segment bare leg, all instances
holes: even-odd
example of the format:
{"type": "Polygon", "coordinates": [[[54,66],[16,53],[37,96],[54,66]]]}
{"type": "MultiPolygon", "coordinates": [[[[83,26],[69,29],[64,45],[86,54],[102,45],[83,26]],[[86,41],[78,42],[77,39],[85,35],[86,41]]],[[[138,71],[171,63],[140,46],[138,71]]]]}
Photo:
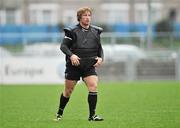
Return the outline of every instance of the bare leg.
{"type": "Polygon", "coordinates": [[[89,111],[89,117],[91,117],[95,115],[96,106],[97,102],[97,86],[98,80],[97,76],[93,75],[91,76],[89,76],[84,78],[84,82],[85,82],[89,92],[88,97],[89,111]]]}
{"type": "Polygon", "coordinates": [[[70,97],[72,93],[77,82],[78,81],[71,80],[67,80],[66,78],[65,83],[65,87],[63,92],[60,97],[60,100],[58,112],[57,114],[62,116],[63,114],[64,109],[69,100],[70,97]]]}
{"type": "Polygon", "coordinates": [[[67,80],[66,78],[65,83],[65,88],[63,92],[63,96],[68,97],[70,97],[72,93],[77,82],[78,81],[72,80],[67,80]]]}

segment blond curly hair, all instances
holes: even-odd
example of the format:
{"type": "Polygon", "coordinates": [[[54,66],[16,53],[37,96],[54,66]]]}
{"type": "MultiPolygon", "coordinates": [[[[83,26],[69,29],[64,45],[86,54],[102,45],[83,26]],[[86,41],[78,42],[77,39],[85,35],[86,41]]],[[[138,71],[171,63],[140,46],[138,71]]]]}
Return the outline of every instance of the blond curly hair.
{"type": "Polygon", "coordinates": [[[92,9],[89,7],[81,7],[83,8],[79,8],[77,12],[77,19],[79,22],[81,18],[83,13],[87,12],[91,12],[89,13],[92,14],[92,9]]]}

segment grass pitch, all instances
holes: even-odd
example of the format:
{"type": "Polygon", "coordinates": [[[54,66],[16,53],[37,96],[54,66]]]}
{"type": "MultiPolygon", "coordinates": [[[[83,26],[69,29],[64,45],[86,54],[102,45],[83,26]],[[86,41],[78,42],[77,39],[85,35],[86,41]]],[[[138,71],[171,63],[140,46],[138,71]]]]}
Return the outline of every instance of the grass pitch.
{"type": "Polygon", "coordinates": [[[53,121],[54,116],[57,111],[59,100],[59,96],[63,89],[63,86],[59,85],[51,86],[53,85],[40,86],[42,85],[30,85],[26,86],[14,85],[11,86],[3,85],[0,86],[0,127],[3,128],[180,128],[180,83],[176,82],[136,82],[132,83],[100,83],[98,88],[99,90],[99,94],[97,108],[97,114],[101,116],[105,119],[103,122],[87,122],[88,112],[87,96],[88,92],[84,84],[77,85],[67,106],[64,112],[64,115],[62,121],[58,122],[53,121]]]}

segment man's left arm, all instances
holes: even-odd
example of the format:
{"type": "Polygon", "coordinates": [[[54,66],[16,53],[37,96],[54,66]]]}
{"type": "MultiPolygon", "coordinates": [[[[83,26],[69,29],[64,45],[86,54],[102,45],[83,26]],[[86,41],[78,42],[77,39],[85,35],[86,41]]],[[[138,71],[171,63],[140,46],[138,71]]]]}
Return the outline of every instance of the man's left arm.
{"type": "Polygon", "coordinates": [[[98,57],[102,58],[102,62],[104,59],[104,54],[103,49],[101,43],[98,51],[98,57]]]}
{"type": "Polygon", "coordinates": [[[90,26],[95,29],[92,29],[93,32],[98,39],[99,48],[98,49],[98,54],[96,59],[97,61],[95,65],[93,66],[97,67],[101,65],[104,59],[104,55],[103,50],[100,39],[100,34],[102,33],[103,29],[102,28],[97,26],[92,25],[90,26]]]}
{"type": "Polygon", "coordinates": [[[95,67],[99,67],[102,63],[104,59],[104,55],[102,45],[101,47],[101,43],[100,46],[98,50],[98,57],[96,59],[97,61],[95,65],[93,66],[95,67]]]}

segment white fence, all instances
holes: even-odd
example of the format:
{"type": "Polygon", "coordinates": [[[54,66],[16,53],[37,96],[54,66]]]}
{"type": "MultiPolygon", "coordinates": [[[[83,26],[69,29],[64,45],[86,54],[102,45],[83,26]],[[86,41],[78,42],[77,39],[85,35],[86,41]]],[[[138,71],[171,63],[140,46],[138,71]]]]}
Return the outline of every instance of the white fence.
{"type": "MultiPolygon", "coordinates": [[[[98,69],[98,73],[100,77],[101,81],[121,81],[154,80],[176,80],[180,81],[180,52],[172,52],[173,56],[169,57],[163,54],[166,52],[159,52],[155,54],[154,52],[150,53],[146,52],[146,58],[142,59],[136,59],[132,56],[130,54],[125,56],[118,55],[116,56],[120,56],[119,60],[118,60],[112,56],[111,60],[105,59],[104,63],[101,68],[98,69]]],[[[20,84],[35,83],[40,83],[44,84],[45,83],[49,84],[54,83],[64,83],[64,77],[65,63],[64,56],[58,55],[60,56],[21,56],[17,56],[1,57],[0,62],[1,60],[0,71],[0,84],[17,84],[22,83],[20,84]]],[[[170,52],[166,53],[170,55],[170,52]]],[[[105,54],[106,56],[106,51],[105,54]]]]}

